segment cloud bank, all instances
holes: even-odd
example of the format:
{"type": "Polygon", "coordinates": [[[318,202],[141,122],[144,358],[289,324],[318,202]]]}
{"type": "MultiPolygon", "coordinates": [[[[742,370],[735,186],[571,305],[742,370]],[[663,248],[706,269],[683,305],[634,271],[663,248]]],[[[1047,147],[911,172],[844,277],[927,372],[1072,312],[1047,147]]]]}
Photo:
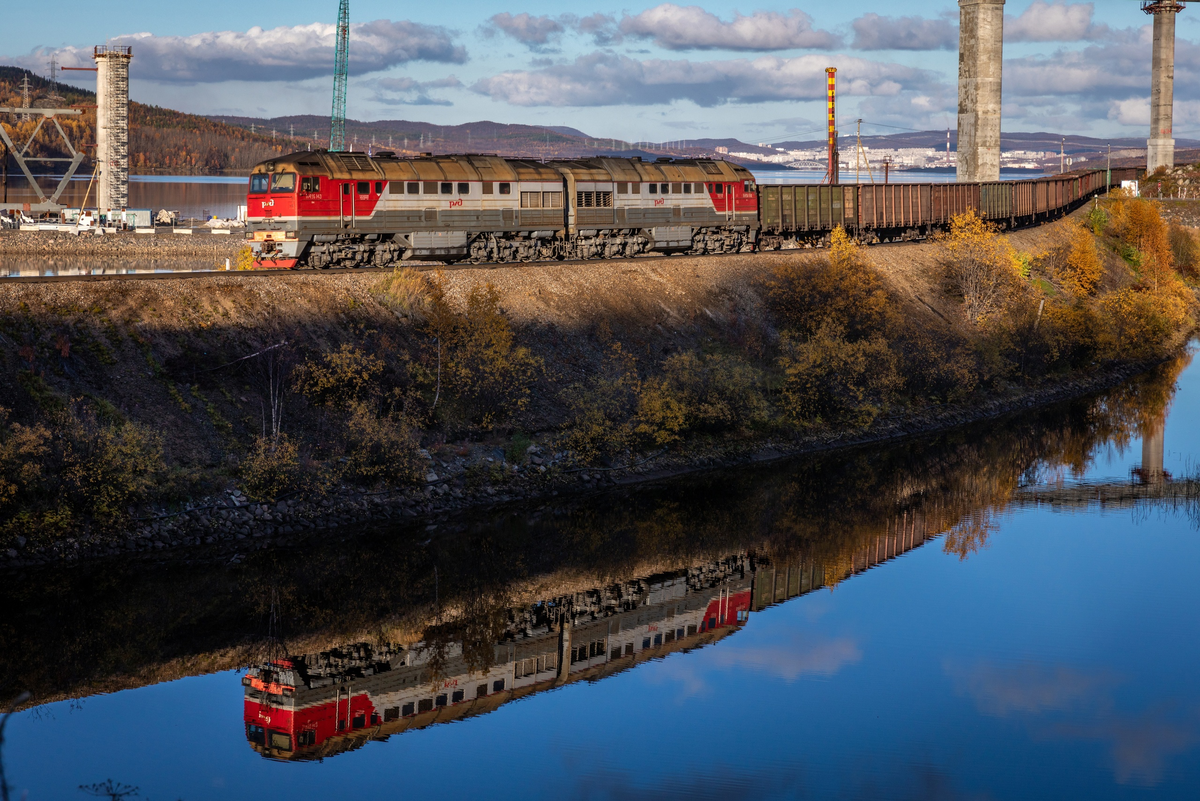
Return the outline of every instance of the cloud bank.
{"type": "MultiPolygon", "coordinates": [[[[187,83],[214,83],[233,80],[246,81],[299,80],[332,74],[336,31],[334,24],[316,23],[308,25],[199,33],[188,36],[157,36],[148,32],[114,37],[109,44],[132,46],[134,57],[130,67],[132,76],[157,81],[187,83]]],[[[466,49],[454,43],[451,33],[444,28],[405,21],[378,20],[350,25],[350,68],[356,74],[371,73],[412,61],[463,63],[467,60],[466,49]]],[[[92,48],[69,47],[57,50],[43,48],[17,60],[19,64],[40,71],[52,52],[63,66],[93,66],[92,48]]]]}

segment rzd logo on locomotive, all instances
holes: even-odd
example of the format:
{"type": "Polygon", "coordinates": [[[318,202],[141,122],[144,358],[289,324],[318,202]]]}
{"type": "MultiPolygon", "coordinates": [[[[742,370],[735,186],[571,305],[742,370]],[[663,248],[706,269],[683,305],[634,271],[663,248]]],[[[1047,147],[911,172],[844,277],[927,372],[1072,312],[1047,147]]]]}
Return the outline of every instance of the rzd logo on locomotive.
{"type": "Polygon", "coordinates": [[[654,206],[665,206],[665,199],[655,199],[654,204],[654,206]]]}
{"type": "Polygon", "coordinates": [[[456,200],[452,200],[448,201],[449,208],[462,207],[464,202],[460,199],[456,200]]]}

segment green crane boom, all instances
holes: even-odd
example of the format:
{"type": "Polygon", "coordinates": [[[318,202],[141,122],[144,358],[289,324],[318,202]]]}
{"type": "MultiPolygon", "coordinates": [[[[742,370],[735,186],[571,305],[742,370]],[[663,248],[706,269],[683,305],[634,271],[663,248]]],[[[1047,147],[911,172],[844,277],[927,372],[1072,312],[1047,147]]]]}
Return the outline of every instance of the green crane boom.
{"type": "Polygon", "coordinates": [[[346,101],[348,70],[349,27],[349,0],[340,0],[336,39],[333,103],[331,118],[331,128],[329,150],[333,152],[345,151],[346,101]]]}

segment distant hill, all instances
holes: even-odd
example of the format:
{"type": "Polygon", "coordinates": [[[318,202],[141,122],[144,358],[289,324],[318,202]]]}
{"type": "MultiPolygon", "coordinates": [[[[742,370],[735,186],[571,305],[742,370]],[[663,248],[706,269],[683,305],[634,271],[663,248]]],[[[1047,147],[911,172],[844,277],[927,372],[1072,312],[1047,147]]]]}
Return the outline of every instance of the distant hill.
{"type": "MultiPolygon", "coordinates": [[[[245,173],[255,164],[276,154],[300,149],[304,144],[263,134],[255,134],[238,126],[229,125],[209,118],[130,101],[130,133],[131,173],[199,174],[245,173]]],[[[22,78],[28,73],[32,107],[79,107],[83,114],[77,117],[61,117],[60,121],[76,149],[95,143],[95,92],[62,84],[52,85],[48,80],[16,67],[0,66],[0,105],[20,107],[22,103],[22,78]]],[[[55,132],[41,132],[29,152],[43,156],[67,156],[55,132]]],[[[37,124],[36,118],[25,121],[5,115],[8,119],[0,119],[16,142],[24,142],[37,124]]],[[[91,173],[91,148],[87,148],[88,157],[80,169],[81,173],[91,173]]]]}

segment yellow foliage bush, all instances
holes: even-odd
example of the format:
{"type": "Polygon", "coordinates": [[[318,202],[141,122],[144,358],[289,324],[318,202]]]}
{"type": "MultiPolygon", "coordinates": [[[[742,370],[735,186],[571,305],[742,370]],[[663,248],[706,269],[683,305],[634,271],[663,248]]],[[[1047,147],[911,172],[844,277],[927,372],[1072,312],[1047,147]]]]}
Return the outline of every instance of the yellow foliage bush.
{"type": "Polygon", "coordinates": [[[346,426],[346,474],[367,484],[382,481],[395,484],[410,483],[420,478],[421,461],[419,455],[420,447],[416,427],[401,414],[376,415],[366,404],[354,403],[346,426]]]}
{"type": "Polygon", "coordinates": [[[0,517],[0,532],[10,537],[22,534],[44,540],[87,526],[94,531],[113,531],[128,518],[128,506],[147,498],[165,471],[160,438],[146,427],[121,420],[100,422],[90,405],[74,403],[55,412],[49,426],[39,423],[28,426],[8,422],[9,412],[0,407],[0,517]]]}
{"type": "Polygon", "coordinates": [[[1136,263],[1143,283],[1156,290],[1164,283],[1169,281],[1173,274],[1173,257],[1169,238],[1168,227],[1162,218],[1157,204],[1144,198],[1119,195],[1110,207],[1111,220],[1109,230],[1116,238],[1136,251],[1136,263]]]}
{"type": "Polygon", "coordinates": [[[876,269],[867,262],[859,247],[839,226],[833,231],[831,247],[827,258],[800,257],[791,258],[776,265],[767,284],[768,301],[782,328],[804,337],[810,336],[826,323],[838,326],[851,338],[866,336],[880,329],[887,319],[891,303],[883,282],[876,269]]]}
{"type": "Polygon", "coordinates": [[[511,324],[499,307],[499,294],[494,285],[474,286],[468,294],[465,313],[458,313],[447,299],[441,286],[435,283],[430,288],[426,317],[427,330],[436,340],[438,368],[435,398],[444,391],[450,395],[449,402],[465,420],[485,428],[489,428],[518,416],[526,409],[534,382],[542,366],[542,361],[527,348],[516,344],[511,324]]]}
{"type": "Polygon", "coordinates": [[[564,426],[561,441],[564,448],[573,451],[580,461],[587,463],[601,456],[617,453],[629,447],[632,434],[629,422],[637,411],[641,387],[635,360],[618,342],[614,342],[598,371],[583,381],[572,384],[561,395],[567,411],[567,421],[564,426]]]}
{"type": "Polygon", "coordinates": [[[243,246],[238,251],[232,261],[232,266],[234,270],[243,271],[253,270],[255,257],[253,252],[249,246],[243,246]]]}
{"type": "Polygon", "coordinates": [[[963,299],[963,315],[970,324],[979,325],[998,313],[1020,282],[1022,267],[1015,251],[1006,238],[1000,235],[994,226],[978,217],[974,211],[969,211],[952,218],[950,232],[940,239],[945,280],[950,290],[963,299]]]}
{"type": "Polygon", "coordinates": [[[1091,230],[1081,225],[1072,225],[1066,254],[1058,269],[1056,278],[1064,290],[1073,295],[1082,296],[1094,293],[1103,275],[1104,270],[1094,236],[1091,230]]]}
{"type": "Polygon", "coordinates": [[[333,406],[344,408],[361,399],[369,392],[378,389],[378,380],[385,367],[383,360],[351,344],[343,344],[337,352],[324,354],[319,360],[306,362],[297,368],[294,380],[296,390],[307,397],[310,402],[318,406],[333,406]]]}
{"type": "Polygon", "coordinates": [[[690,350],[670,356],[663,364],[665,386],[679,399],[685,411],[685,424],[687,429],[716,431],[745,428],[765,421],[768,416],[767,404],[762,392],[760,371],[736,356],[721,354],[701,355],[690,350]]]}
{"type": "Polygon", "coordinates": [[[277,439],[269,437],[257,437],[249,454],[242,460],[240,473],[247,494],[256,500],[273,501],[285,492],[298,488],[300,476],[299,448],[287,435],[281,433],[277,439]]]}
{"type": "Polygon", "coordinates": [[[854,342],[847,341],[837,326],[825,325],[813,336],[804,341],[789,335],[784,335],[779,365],[784,377],[780,405],[784,414],[798,425],[814,427],[846,426],[852,428],[866,427],[874,420],[900,382],[895,358],[883,338],[878,336],[854,342]]]}
{"type": "Polygon", "coordinates": [[[1200,244],[1197,243],[1195,234],[1189,229],[1177,224],[1172,223],[1169,228],[1169,240],[1174,266],[1183,275],[1194,281],[1200,277],[1200,244]]]}

